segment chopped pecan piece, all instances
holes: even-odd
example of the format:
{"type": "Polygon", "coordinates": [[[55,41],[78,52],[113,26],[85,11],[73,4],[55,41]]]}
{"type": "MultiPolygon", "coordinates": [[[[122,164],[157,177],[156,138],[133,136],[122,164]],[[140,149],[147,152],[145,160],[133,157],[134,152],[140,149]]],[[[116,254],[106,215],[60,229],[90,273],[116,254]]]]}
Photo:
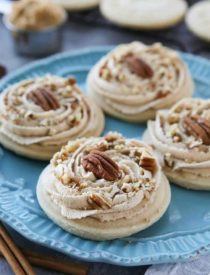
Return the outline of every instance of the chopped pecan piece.
{"type": "Polygon", "coordinates": [[[182,137],[179,133],[175,133],[172,138],[173,142],[178,143],[176,142],[181,142],[182,141],[182,137]]]}
{"type": "Polygon", "coordinates": [[[75,100],[71,102],[71,107],[74,111],[79,105],[79,101],[80,100],[76,99],[75,100]]]}
{"type": "Polygon", "coordinates": [[[149,172],[154,173],[156,171],[157,167],[156,161],[154,157],[149,154],[148,152],[144,151],[141,156],[140,162],[139,163],[140,167],[144,168],[146,170],[151,171],[149,172]]]}
{"type": "Polygon", "coordinates": [[[143,78],[152,78],[154,74],[154,72],[150,65],[148,64],[142,59],[133,55],[134,54],[129,54],[125,56],[125,62],[128,67],[131,71],[132,72],[139,76],[143,78]]]}
{"type": "Polygon", "coordinates": [[[80,186],[80,179],[77,177],[69,177],[66,175],[62,175],[64,176],[60,177],[60,180],[63,185],[71,186],[74,185],[78,187],[80,186]]]}
{"type": "Polygon", "coordinates": [[[158,99],[163,98],[169,95],[170,93],[170,91],[169,90],[163,91],[165,90],[160,90],[157,92],[156,99],[158,99]]]}
{"type": "Polygon", "coordinates": [[[72,77],[69,77],[67,81],[68,81],[68,83],[72,86],[76,84],[76,79],[75,78],[71,76],[72,77]]]}
{"type": "Polygon", "coordinates": [[[183,126],[188,134],[194,136],[194,137],[202,140],[203,144],[208,145],[210,145],[210,122],[206,120],[206,119],[196,115],[197,116],[186,116],[183,120],[183,126]]]}
{"type": "Polygon", "coordinates": [[[164,156],[164,164],[169,167],[172,168],[173,168],[173,167],[175,163],[173,159],[172,158],[171,154],[169,153],[165,153],[164,156]]]}
{"type": "Polygon", "coordinates": [[[120,137],[120,135],[118,133],[114,132],[110,132],[106,134],[104,138],[107,142],[113,142],[119,139],[120,137]]]}
{"type": "Polygon", "coordinates": [[[58,101],[56,97],[53,92],[49,89],[45,87],[41,87],[43,88],[38,88],[35,90],[30,92],[28,96],[30,100],[31,100],[36,104],[40,106],[44,111],[55,110],[59,108],[60,106],[58,101]]]}
{"type": "Polygon", "coordinates": [[[84,157],[82,161],[82,164],[85,170],[92,172],[96,177],[100,179],[104,178],[105,180],[112,181],[119,179],[121,175],[118,165],[106,154],[100,151],[96,150],[92,150],[89,154],[84,157]]]}
{"type": "Polygon", "coordinates": [[[109,209],[111,208],[111,204],[107,201],[100,195],[93,193],[95,194],[91,194],[88,198],[88,202],[93,206],[95,207],[93,208],[101,208],[105,210],[105,209],[109,209]]]}

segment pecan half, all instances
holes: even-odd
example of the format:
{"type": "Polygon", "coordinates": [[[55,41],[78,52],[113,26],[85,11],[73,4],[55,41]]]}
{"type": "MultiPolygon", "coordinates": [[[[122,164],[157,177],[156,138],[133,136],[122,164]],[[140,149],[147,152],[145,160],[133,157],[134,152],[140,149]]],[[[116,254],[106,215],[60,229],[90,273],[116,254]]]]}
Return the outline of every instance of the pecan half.
{"type": "Polygon", "coordinates": [[[44,111],[55,110],[59,108],[60,106],[58,101],[56,97],[53,92],[49,89],[45,87],[41,88],[37,88],[36,90],[30,92],[28,96],[29,99],[33,101],[33,102],[41,107],[44,111]]]}
{"type": "Polygon", "coordinates": [[[197,115],[193,116],[186,116],[183,120],[183,126],[188,134],[194,136],[194,137],[202,140],[203,144],[208,145],[210,145],[210,122],[203,118],[197,115]]]}
{"type": "Polygon", "coordinates": [[[143,59],[133,56],[135,55],[130,54],[126,56],[125,57],[125,62],[128,67],[131,71],[132,72],[139,76],[143,78],[152,78],[154,74],[154,72],[150,65],[146,63],[143,59]]]}
{"type": "Polygon", "coordinates": [[[139,163],[140,167],[144,168],[146,170],[151,171],[149,172],[154,173],[156,171],[157,167],[156,161],[154,157],[149,154],[148,152],[144,151],[141,156],[140,162],[139,163]]]}
{"type": "Polygon", "coordinates": [[[90,204],[95,208],[101,208],[105,210],[105,209],[109,209],[111,208],[111,204],[107,201],[101,196],[97,194],[91,194],[88,198],[89,205],[90,204]]]}
{"type": "Polygon", "coordinates": [[[84,157],[82,161],[82,164],[85,170],[93,173],[98,179],[104,178],[105,180],[112,181],[119,179],[121,176],[118,165],[107,155],[103,152],[96,150],[92,150],[89,154],[84,157]]]}

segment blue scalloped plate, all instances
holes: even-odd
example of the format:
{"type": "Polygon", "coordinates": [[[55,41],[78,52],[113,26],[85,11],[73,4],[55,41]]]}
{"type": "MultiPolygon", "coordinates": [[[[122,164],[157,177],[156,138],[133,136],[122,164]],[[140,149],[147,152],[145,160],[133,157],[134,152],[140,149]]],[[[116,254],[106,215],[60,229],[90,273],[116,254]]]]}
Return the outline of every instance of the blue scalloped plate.
{"type": "MultiPolygon", "coordinates": [[[[35,242],[73,256],[90,261],[99,261],[128,266],[142,265],[180,261],[188,259],[195,256],[199,253],[202,254],[210,252],[210,203],[209,192],[188,191],[172,185],[172,201],[168,210],[162,218],[155,225],[144,231],[127,238],[112,241],[100,242],[88,241],[67,233],[48,219],[38,205],[35,192],[35,188],[38,176],[47,163],[45,162],[35,161],[20,157],[2,148],[0,150],[0,219],[12,227],[25,237],[35,242]]],[[[48,73],[56,74],[66,76],[72,74],[76,76],[81,87],[85,88],[86,76],[92,65],[96,63],[100,57],[107,53],[110,48],[98,48],[88,49],[71,53],[66,53],[57,55],[44,59],[11,74],[0,82],[0,92],[9,85],[26,78],[34,77],[48,73]]],[[[182,56],[189,66],[196,84],[196,90],[195,95],[204,98],[208,98],[210,94],[210,63],[203,59],[187,54],[182,54],[182,56]]],[[[107,116],[105,132],[109,130],[118,130],[128,137],[140,137],[146,125],[129,124],[107,116]]]]}

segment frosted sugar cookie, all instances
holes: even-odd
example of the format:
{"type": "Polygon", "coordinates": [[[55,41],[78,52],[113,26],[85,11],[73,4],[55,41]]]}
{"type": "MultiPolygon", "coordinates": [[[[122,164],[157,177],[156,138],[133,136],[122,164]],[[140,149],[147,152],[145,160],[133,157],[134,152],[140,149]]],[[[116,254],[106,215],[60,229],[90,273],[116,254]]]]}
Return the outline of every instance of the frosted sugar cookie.
{"type": "Polygon", "coordinates": [[[158,43],[148,46],[139,42],[135,42],[118,46],[100,60],[92,69],[88,78],[88,91],[93,100],[106,112],[111,115],[126,121],[137,122],[147,121],[149,119],[154,118],[157,110],[170,107],[181,98],[190,97],[193,91],[193,82],[187,66],[176,52],[158,43]]]}
{"type": "Polygon", "coordinates": [[[167,180],[162,173],[159,165],[150,147],[139,141],[126,139],[117,133],[110,133],[104,137],[98,138],[84,138],[71,141],[58,152],[54,155],[49,166],[47,166],[40,176],[37,187],[37,195],[39,203],[48,216],[56,223],[63,228],[71,233],[88,239],[99,240],[109,240],[124,237],[140,231],[148,227],[161,218],[168,206],[170,201],[170,188],[167,180]]]}
{"type": "Polygon", "coordinates": [[[76,84],[75,78],[64,78],[53,75],[48,75],[41,77],[22,81],[9,87],[0,94],[0,143],[7,148],[21,155],[39,159],[50,159],[54,153],[60,149],[68,140],[79,137],[98,136],[102,132],[104,125],[104,117],[101,111],[95,104],[85,97],[76,84]]]}
{"type": "Polygon", "coordinates": [[[210,100],[192,99],[183,99],[172,107],[170,110],[163,110],[158,112],[155,121],[148,121],[148,129],[144,136],[144,140],[151,144],[155,149],[163,166],[163,169],[165,173],[171,181],[186,188],[205,190],[210,190],[210,100]]]}

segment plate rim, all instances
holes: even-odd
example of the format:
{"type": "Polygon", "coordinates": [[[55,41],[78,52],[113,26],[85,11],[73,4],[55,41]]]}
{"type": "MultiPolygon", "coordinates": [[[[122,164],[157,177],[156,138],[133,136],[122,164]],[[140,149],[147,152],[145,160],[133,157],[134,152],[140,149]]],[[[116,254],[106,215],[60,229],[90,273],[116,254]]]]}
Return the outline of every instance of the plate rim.
{"type": "MultiPolygon", "coordinates": [[[[200,232],[196,232],[189,234],[184,235],[185,238],[194,236],[194,242],[201,238],[202,239],[205,234],[206,245],[200,244],[198,248],[188,252],[182,253],[178,255],[174,253],[169,254],[166,250],[166,254],[152,256],[142,257],[142,255],[136,257],[126,257],[120,256],[110,252],[103,250],[92,252],[86,252],[90,254],[86,257],[81,249],[81,253],[75,252],[75,248],[70,244],[65,244],[67,249],[61,247],[55,244],[52,244],[52,240],[46,237],[41,236],[42,239],[38,239],[40,235],[30,230],[28,226],[13,216],[9,213],[5,213],[1,208],[0,211],[0,219],[22,235],[27,239],[33,241],[42,245],[81,259],[88,261],[102,262],[125,266],[133,266],[153,264],[166,262],[163,258],[167,257],[167,262],[183,261],[192,258],[199,254],[205,254],[210,252],[210,229],[200,232]]],[[[61,59],[70,58],[74,56],[79,56],[87,54],[104,53],[110,50],[115,46],[112,45],[110,46],[104,46],[90,47],[67,52],[61,53],[32,62],[32,64],[27,64],[4,77],[0,82],[0,89],[7,87],[8,83],[15,77],[22,74],[26,73],[31,70],[36,69],[37,66],[44,65],[48,65],[52,62],[54,62],[61,59]]],[[[192,59],[195,61],[208,65],[210,70],[210,61],[202,57],[193,55],[188,53],[178,52],[186,58],[192,59]]],[[[81,65],[79,66],[72,66],[71,69],[77,68],[77,69],[85,67],[81,65]]],[[[173,240],[177,238],[176,234],[170,238],[168,238],[173,240]]],[[[183,238],[183,236],[179,236],[178,238],[183,238]]],[[[159,241],[165,241],[164,239],[159,241]]],[[[151,239],[149,242],[152,243],[151,239]]],[[[179,240],[180,243],[182,240],[179,240]]]]}

